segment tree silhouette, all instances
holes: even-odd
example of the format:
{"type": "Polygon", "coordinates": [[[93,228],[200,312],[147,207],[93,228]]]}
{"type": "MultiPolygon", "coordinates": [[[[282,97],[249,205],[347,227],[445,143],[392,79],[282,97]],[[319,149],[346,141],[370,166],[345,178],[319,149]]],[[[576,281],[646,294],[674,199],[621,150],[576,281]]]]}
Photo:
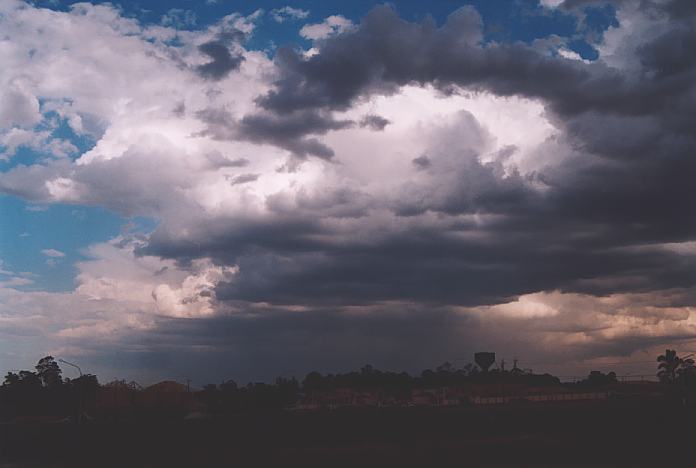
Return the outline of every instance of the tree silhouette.
{"type": "Polygon", "coordinates": [[[1,388],[2,392],[3,406],[9,407],[9,413],[13,416],[20,414],[32,414],[40,411],[41,407],[39,403],[41,399],[41,394],[43,391],[42,382],[36,373],[22,370],[17,373],[9,372],[6,376],[1,388]]]}
{"type": "Polygon", "coordinates": [[[694,359],[688,357],[682,358],[682,362],[680,366],[677,370],[677,378],[679,382],[682,382],[686,385],[692,385],[696,383],[696,367],[694,364],[694,359]]]}
{"type": "Polygon", "coordinates": [[[8,388],[12,387],[13,388],[17,386],[21,383],[21,378],[19,374],[12,372],[8,372],[3,383],[3,386],[8,388]]]}
{"type": "Polygon", "coordinates": [[[661,382],[666,383],[676,383],[691,373],[694,367],[694,360],[689,358],[683,359],[677,356],[676,350],[667,349],[664,355],[660,355],[657,359],[658,363],[658,371],[657,375],[661,382]]]}
{"type": "Polygon", "coordinates": [[[95,394],[99,387],[100,387],[97,376],[92,374],[85,374],[77,378],[70,380],[66,379],[66,383],[70,383],[71,387],[79,390],[86,394],[95,394]]]}
{"type": "Polygon", "coordinates": [[[16,389],[19,391],[35,391],[41,388],[42,384],[40,379],[36,373],[22,370],[18,373],[8,372],[3,383],[3,387],[10,389],[16,389]]]}
{"type": "Polygon", "coordinates": [[[591,371],[586,379],[578,383],[581,385],[593,387],[600,387],[611,384],[617,383],[617,377],[614,371],[605,374],[599,371],[591,371]]]}
{"type": "Polygon", "coordinates": [[[45,388],[52,389],[58,387],[62,382],[62,376],[61,378],[62,371],[52,356],[46,356],[38,361],[37,365],[35,366],[37,375],[45,388]]]}

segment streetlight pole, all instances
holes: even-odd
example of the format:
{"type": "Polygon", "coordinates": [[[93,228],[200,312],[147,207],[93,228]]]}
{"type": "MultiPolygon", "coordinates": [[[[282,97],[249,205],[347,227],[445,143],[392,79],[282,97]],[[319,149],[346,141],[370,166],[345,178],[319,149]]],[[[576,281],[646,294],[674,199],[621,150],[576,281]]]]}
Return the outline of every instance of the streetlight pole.
{"type": "Polygon", "coordinates": [[[81,423],[83,410],[83,404],[82,387],[84,383],[82,380],[83,374],[80,367],[73,363],[67,361],[63,359],[58,359],[59,362],[66,364],[75,368],[78,370],[80,378],[78,389],[78,409],[77,422],[78,426],[81,423]]]}
{"type": "Polygon", "coordinates": [[[67,361],[63,359],[58,359],[59,362],[69,365],[76,368],[78,371],[81,378],[83,375],[80,367],[77,365],[73,363],[67,361]]]}

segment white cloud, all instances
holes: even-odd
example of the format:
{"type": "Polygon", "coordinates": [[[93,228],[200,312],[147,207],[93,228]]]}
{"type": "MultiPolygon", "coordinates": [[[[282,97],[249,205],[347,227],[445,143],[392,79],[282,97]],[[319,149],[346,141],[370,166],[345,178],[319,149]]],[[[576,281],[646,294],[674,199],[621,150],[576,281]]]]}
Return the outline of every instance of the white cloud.
{"type": "Polygon", "coordinates": [[[75,292],[93,300],[113,300],[137,305],[139,309],[150,314],[157,314],[176,317],[197,317],[211,315],[214,311],[215,295],[214,288],[218,283],[232,281],[238,270],[234,267],[215,266],[209,259],[204,258],[193,261],[190,267],[184,269],[177,266],[174,261],[161,259],[153,256],[135,256],[135,250],[139,243],[134,241],[124,242],[120,237],[110,242],[91,246],[87,252],[93,259],[77,264],[79,272],[77,279],[79,285],[75,292]]]}
{"type": "Polygon", "coordinates": [[[59,263],[59,259],[61,259],[66,256],[64,253],[55,249],[44,249],[40,251],[44,256],[49,257],[45,263],[50,267],[55,267],[59,263]]]}
{"type": "Polygon", "coordinates": [[[271,16],[276,22],[281,23],[285,22],[287,20],[291,20],[304,19],[308,17],[310,11],[291,7],[286,5],[285,7],[274,9],[269,12],[271,16]]]}
{"type": "Polygon", "coordinates": [[[48,257],[56,258],[65,257],[64,253],[58,250],[50,248],[51,249],[45,249],[41,250],[42,254],[48,257]]]}
{"type": "Polygon", "coordinates": [[[2,259],[0,259],[0,275],[14,275],[14,273],[12,271],[5,269],[4,263],[2,259]]]}
{"type": "Polygon", "coordinates": [[[135,256],[134,249],[141,244],[137,241],[120,237],[108,242],[91,246],[85,253],[91,258],[76,264],[79,273],[76,279],[77,288],[70,292],[21,291],[15,288],[31,284],[31,278],[8,271],[0,272],[0,287],[0,326],[7,334],[12,330],[19,334],[18,339],[5,335],[9,347],[13,342],[16,352],[23,348],[22,343],[34,343],[27,351],[26,362],[36,361],[36,354],[49,354],[57,349],[76,355],[88,349],[110,344],[116,346],[129,332],[150,330],[154,327],[158,317],[201,317],[211,315],[215,310],[215,288],[219,283],[234,280],[237,269],[213,265],[208,259],[197,259],[187,268],[178,267],[173,261],[149,256],[135,256]]]}
{"type": "Polygon", "coordinates": [[[563,48],[559,48],[558,50],[558,54],[563,57],[568,59],[581,61],[585,63],[591,63],[591,61],[582,58],[582,56],[578,53],[569,49],[563,48]]]}
{"type": "Polygon", "coordinates": [[[516,301],[493,306],[488,309],[491,313],[499,313],[507,317],[516,318],[529,318],[552,317],[560,314],[559,310],[544,301],[544,294],[532,294],[523,296],[516,301]]]}
{"type": "MultiPolygon", "coordinates": [[[[45,111],[56,111],[79,135],[88,132],[99,138],[107,128],[113,133],[121,126],[122,130],[136,129],[143,123],[171,114],[177,99],[193,111],[208,102],[207,86],[190,86],[199,80],[191,68],[206,59],[197,49],[198,45],[232,29],[250,33],[258,11],[249,17],[231,14],[206,30],[189,32],[160,27],[155,30],[140,26],[135,20],[123,18],[115,7],[77,4],[67,13],[21,6],[20,2],[3,2],[0,6],[0,26],[5,36],[13,38],[7,47],[0,48],[0,61],[4,64],[0,74],[0,99],[11,100],[12,106],[0,105],[0,136],[11,151],[23,144],[33,143],[36,148],[40,140],[48,148],[51,144],[46,133],[23,133],[16,131],[2,136],[2,128],[14,125],[30,127],[49,118],[39,112],[38,99],[43,99],[45,111]],[[171,39],[176,34],[186,46],[182,47],[165,46],[161,41],[149,42],[152,37],[171,39]]],[[[239,78],[230,77],[230,84],[220,84],[219,92],[235,89],[238,102],[243,103],[245,90],[239,78]]],[[[261,54],[249,54],[241,68],[249,67],[247,76],[264,63],[271,63],[261,54]]],[[[72,152],[72,148],[63,148],[62,154],[72,152]]],[[[189,121],[187,134],[192,133],[189,121]]]]}
{"type": "Polygon", "coordinates": [[[27,127],[33,126],[41,121],[41,116],[38,99],[28,90],[28,86],[22,82],[22,78],[18,77],[14,79],[3,81],[3,86],[0,90],[0,130],[14,126],[27,127]]]}
{"type": "Polygon", "coordinates": [[[622,2],[617,9],[616,16],[619,25],[612,25],[603,33],[601,42],[596,47],[599,53],[599,59],[611,66],[629,71],[637,71],[641,69],[642,63],[639,54],[636,53],[644,44],[669,31],[674,26],[666,13],[659,13],[651,8],[644,8],[641,2],[635,1],[622,2]]]}
{"type": "Polygon", "coordinates": [[[18,287],[30,285],[34,283],[33,280],[19,276],[12,276],[14,277],[0,279],[0,287],[18,287]]]}
{"type": "Polygon", "coordinates": [[[0,146],[5,148],[0,154],[0,159],[7,158],[13,156],[19,147],[27,147],[36,152],[57,157],[67,157],[78,152],[77,147],[67,140],[59,138],[52,137],[50,131],[36,131],[23,129],[15,127],[4,134],[0,134],[0,146]]]}
{"type": "Polygon", "coordinates": [[[673,290],[669,292],[616,294],[604,297],[554,291],[523,295],[516,300],[503,304],[470,308],[459,308],[460,313],[466,316],[472,315],[478,318],[480,330],[497,329],[507,337],[499,340],[514,339],[517,344],[514,352],[527,355],[540,354],[549,349],[555,350],[555,357],[546,357],[545,369],[554,372],[575,372],[584,359],[595,364],[596,368],[606,368],[602,361],[613,361],[610,370],[623,371],[631,368],[645,374],[653,371],[656,352],[676,338],[696,340],[696,309],[689,307],[673,307],[672,303],[693,294],[694,290],[673,290]],[[635,354],[647,355],[650,363],[635,364],[635,354]]]}
{"type": "Polygon", "coordinates": [[[333,15],[326,18],[322,23],[308,24],[302,27],[299,33],[302,37],[312,40],[320,40],[336,34],[340,34],[349,30],[354,26],[350,20],[340,15],[333,15]]]}
{"type": "Polygon", "coordinates": [[[197,18],[195,12],[178,8],[173,8],[163,15],[160,21],[162,25],[177,28],[184,28],[196,26],[197,18]]]}
{"type": "MultiPolygon", "coordinates": [[[[246,56],[239,70],[213,86],[195,74],[194,67],[206,60],[196,47],[232,29],[249,34],[260,11],[249,16],[229,15],[206,30],[190,32],[158,27],[156,35],[164,38],[176,33],[185,46],[177,47],[150,40],[154,31],[122,16],[112,7],[81,4],[66,13],[20,6],[19,2],[0,3],[0,27],[5,35],[12,37],[11,47],[0,48],[0,82],[14,82],[25,75],[35,77],[21,86],[25,94],[42,98],[46,111],[57,112],[76,133],[94,136],[97,144],[74,164],[66,161],[48,162],[4,175],[5,189],[12,185],[26,196],[47,202],[107,202],[117,211],[157,215],[185,197],[210,186],[211,178],[218,180],[216,187],[228,189],[224,176],[235,175],[233,169],[220,169],[211,165],[207,155],[214,151],[224,154],[247,156],[256,152],[249,144],[218,142],[194,134],[203,128],[195,113],[219,102],[236,114],[243,115],[254,108],[253,99],[268,88],[268,82],[258,77],[270,75],[271,61],[261,53],[240,51],[246,56]],[[160,154],[157,170],[142,173],[132,167],[153,159],[160,154]],[[126,197],[114,198],[113,188],[121,191],[126,197]],[[96,187],[112,180],[107,191],[96,187]],[[115,169],[121,174],[108,176],[107,172],[115,169]],[[26,185],[30,178],[37,184],[32,188],[26,185]],[[159,206],[158,212],[148,211],[148,207],[159,206]],[[169,179],[158,183],[165,172],[169,179]],[[174,112],[178,108],[186,109],[183,113],[174,112]],[[104,162],[121,158],[120,162],[104,162]],[[191,178],[192,169],[198,175],[191,178]],[[175,203],[165,203],[170,197],[175,203]]],[[[21,146],[62,156],[76,152],[74,146],[51,136],[49,131],[15,128],[0,134],[0,141],[8,156],[21,146]]],[[[271,159],[255,158],[254,165],[269,171],[279,153],[271,151],[271,159]]],[[[22,121],[35,124],[36,116],[22,121]]]]}
{"type": "Polygon", "coordinates": [[[540,0],[540,4],[545,7],[550,8],[554,8],[558,6],[563,3],[564,0],[540,0]]]}

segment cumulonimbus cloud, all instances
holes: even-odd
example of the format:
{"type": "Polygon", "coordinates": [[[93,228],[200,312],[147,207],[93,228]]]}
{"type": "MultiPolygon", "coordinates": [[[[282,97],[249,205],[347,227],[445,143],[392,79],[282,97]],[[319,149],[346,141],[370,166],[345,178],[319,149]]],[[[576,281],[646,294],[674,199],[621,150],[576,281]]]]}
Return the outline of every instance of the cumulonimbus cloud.
{"type": "MultiPolygon", "coordinates": [[[[12,118],[0,114],[3,139],[20,130],[32,133],[49,108],[76,131],[95,139],[95,146],[76,161],[52,156],[28,166],[16,166],[0,175],[0,190],[39,203],[65,202],[103,206],[128,216],[145,215],[158,219],[160,225],[137,246],[115,243],[110,248],[129,255],[108,257],[110,262],[138,263],[147,259],[160,267],[147,269],[142,304],[127,297],[127,287],[85,262],[77,291],[84,296],[101,291],[98,301],[127,307],[130,325],[166,341],[168,332],[152,321],[204,336],[216,333],[212,319],[268,337],[295,311],[308,312],[301,327],[316,328],[331,316],[332,328],[371,327],[377,322],[386,340],[397,340],[385,324],[405,319],[393,311],[405,308],[422,329],[428,322],[449,338],[438,324],[452,321],[476,328],[492,342],[504,342],[489,321],[525,330],[524,340],[571,346],[576,356],[634,352],[642,339],[651,345],[694,337],[694,252],[687,248],[696,237],[696,190],[691,178],[696,171],[693,103],[696,63],[692,56],[694,16],[682,1],[649,2],[649,15],[630,1],[620,3],[618,26],[612,26],[597,45],[600,58],[589,63],[549,51],[548,45],[487,42],[480,15],[470,6],[455,11],[444,24],[406,22],[390,7],[376,7],[359,23],[335,35],[315,38],[313,53],[281,48],[273,59],[243,46],[254,19],[233,16],[207,30],[187,32],[147,28],[106,6],[77,8],[68,13],[6,7],[0,24],[15,40],[17,50],[2,59],[9,64],[0,75],[23,112],[12,118]],[[58,57],[92,73],[95,88],[84,87],[78,77],[59,75],[58,57]],[[55,23],[53,41],[36,44],[30,31],[55,23]],[[250,325],[242,318],[260,308],[273,311],[263,326],[250,325]],[[70,38],[91,31],[104,47],[81,50],[86,37],[70,38]],[[181,325],[188,309],[212,322],[181,325]],[[516,117],[497,127],[494,108],[516,117]],[[179,276],[162,286],[163,265],[179,276]],[[371,319],[351,321],[351,312],[376,313],[371,319]],[[180,46],[159,38],[179,34],[180,46]],[[172,313],[149,313],[155,304],[172,313]],[[39,70],[57,70],[59,80],[39,70]],[[34,64],[25,58],[34,49],[34,64]],[[40,78],[25,81],[27,72],[40,78]]],[[[61,335],[67,340],[97,325],[113,333],[114,314],[103,313],[103,321],[76,324],[61,335]]],[[[557,8],[577,12],[568,0],[557,8]]],[[[350,333],[336,340],[349,343],[350,333]]]]}

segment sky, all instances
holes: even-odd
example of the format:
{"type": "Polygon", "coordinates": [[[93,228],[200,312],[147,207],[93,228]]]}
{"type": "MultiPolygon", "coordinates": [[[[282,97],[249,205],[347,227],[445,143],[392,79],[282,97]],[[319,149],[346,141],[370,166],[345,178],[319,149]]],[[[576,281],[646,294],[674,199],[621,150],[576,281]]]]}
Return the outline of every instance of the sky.
{"type": "Polygon", "coordinates": [[[696,350],[696,116],[696,3],[689,0],[635,0],[395,1],[192,1],[97,3],[0,0],[0,372],[30,368],[45,354],[72,361],[104,382],[117,378],[143,382],[191,379],[197,385],[229,379],[267,381],[279,376],[351,370],[368,363],[380,369],[415,372],[448,361],[461,367],[483,349],[537,371],[579,377],[595,369],[633,376],[655,374],[655,357],[669,347],[685,354],[696,350]]]}

